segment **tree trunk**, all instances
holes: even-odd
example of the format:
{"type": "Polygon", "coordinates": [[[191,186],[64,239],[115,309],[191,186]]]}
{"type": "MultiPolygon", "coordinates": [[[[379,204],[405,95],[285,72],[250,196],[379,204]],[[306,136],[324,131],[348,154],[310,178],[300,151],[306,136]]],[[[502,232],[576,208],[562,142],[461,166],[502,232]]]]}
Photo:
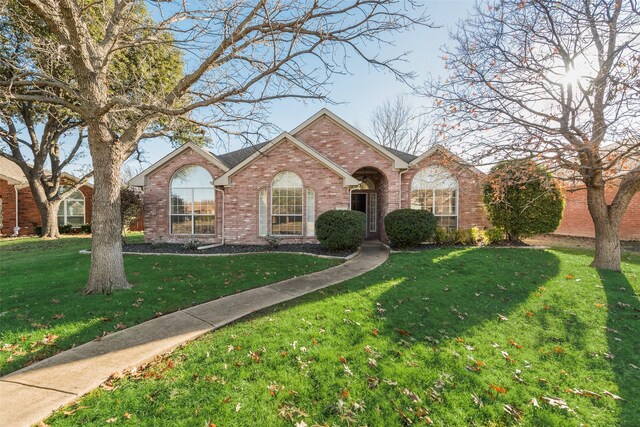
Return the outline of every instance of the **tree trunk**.
{"type": "Polygon", "coordinates": [[[55,239],[59,238],[58,219],[58,210],[61,202],[59,200],[51,201],[48,199],[46,190],[40,181],[40,177],[27,175],[32,196],[40,215],[42,230],[40,234],[41,237],[55,239]]]}
{"type": "Polygon", "coordinates": [[[40,236],[44,238],[48,238],[55,239],[59,238],[58,217],[58,211],[60,202],[54,202],[40,203],[36,202],[40,212],[42,228],[40,236]]]}
{"type": "Polygon", "coordinates": [[[92,248],[90,274],[85,290],[85,294],[108,294],[116,290],[130,288],[125,272],[122,251],[121,223],[120,210],[120,171],[123,161],[123,156],[119,143],[110,140],[110,136],[105,126],[97,130],[89,127],[89,140],[94,172],[94,185],[92,215],[92,248]]]}
{"type": "Polygon", "coordinates": [[[621,257],[619,233],[619,227],[622,215],[611,215],[611,211],[610,206],[606,203],[604,186],[597,187],[587,187],[587,200],[588,206],[595,228],[595,257],[591,264],[594,268],[621,271],[621,257]]]}

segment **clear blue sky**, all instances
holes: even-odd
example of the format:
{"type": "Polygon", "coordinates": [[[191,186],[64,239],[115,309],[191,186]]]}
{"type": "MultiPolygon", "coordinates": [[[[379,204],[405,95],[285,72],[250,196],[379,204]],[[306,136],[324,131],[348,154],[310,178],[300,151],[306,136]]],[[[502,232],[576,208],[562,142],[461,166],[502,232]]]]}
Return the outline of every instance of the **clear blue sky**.
{"type": "MultiPolygon", "coordinates": [[[[329,90],[332,100],[340,104],[328,105],[322,102],[307,102],[291,99],[275,103],[270,110],[270,121],[284,131],[291,130],[321,108],[326,106],[348,122],[359,125],[360,129],[366,129],[371,112],[386,99],[401,93],[410,93],[409,87],[396,80],[393,75],[372,68],[361,60],[355,59],[347,64],[351,74],[335,76],[329,90]]],[[[439,48],[448,41],[449,29],[466,16],[474,4],[474,0],[425,0],[427,11],[433,23],[440,28],[421,28],[395,36],[395,46],[383,49],[390,57],[405,51],[411,51],[407,62],[400,66],[405,71],[414,71],[417,75],[416,82],[419,82],[429,75],[444,75],[444,70],[439,48]]],[[[160,141],[148,141],[141,146],[145,153],[145,160],[151,164],[173,150],[169,143],[160,141]]],[[[216,153],[241,148],[242,141],[238,140],[225,147],[219,142],[214,141],[214,145],[209,149],[216,153]]],[[[428,101],[421,98],[411,97],[411,101],[416,107],[428,101]]]]}

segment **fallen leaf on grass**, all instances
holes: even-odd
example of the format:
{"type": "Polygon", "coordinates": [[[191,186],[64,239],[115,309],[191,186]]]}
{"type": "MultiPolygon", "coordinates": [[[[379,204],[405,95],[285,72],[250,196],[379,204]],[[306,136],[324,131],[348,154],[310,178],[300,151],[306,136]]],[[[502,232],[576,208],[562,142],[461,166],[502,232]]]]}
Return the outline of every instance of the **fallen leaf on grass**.
{"type": "Polygon", "coordinates": [[[606,390],[604,390],[603,393],[606,396],[611,398],[615,400],[622,400],[624,401],[625,399],[606,390]]]}
{"type": "Polygon", "coordinates": [[[501,314],[498,314],[498,317],[500,321],[508,321],[508,318],[505,316],[501,314]]]}
{"type": "Polygon", "coordinates": [[[379,335],[379,330],[377,329],[373,329],[372,331],[372,335],[377,336],[379,335]]]}
{"type": "Polygon", "coordinates": [[[484,405],[482,401],[477,395],[472,393],[471,396],[473,400],[474,404],[480,408],[482,408],[484,405]]]}
{"type": "Polygon", "coordinates": [[[530,401],[530,404],[535,407],[538,408],[540,408],[540,406],[536,398],[532,398],[530,401]]]}
{"type": "Polygon", "coordinates": [[[395,331],[399,333],[400,335],[404,336],[408,336],[411,334],[407,330],[401,329],[396,328],[395,331]]]}
{"type": "Polygon", "coordinates": [[[62,319],[66,316],[62,313],[58,314],[53,314],[52,319],[59,320],[57,319],[62,319]]]}
{"type": "Polygon", "coordinates": [[[105,422],[108,423],[113,423],[117,421],[117,417],[111,417],[113,418],[106,419],[105,422]]]}
{"type": "Polygon", "coordinates": [[[504,411],[508,414],[512,416],[517,422],[521,422],[524,411],[514,405],[505,404],[503,407],[504,411]]]}
{"type": "Polygon", "coordinates": [[[523,346],[519,344],[512,339],[509,339],[508,343],[515,347],[522,350],[523,346]]]}
{"type": "Polygon", "coordinates": [[[568,412],[574,412],[563,399],[557,397],[543,396],[542,399],[543,401],[551,406],[554,406],[567,411],[568,412]]]}
{"type": "Polygon", "coordinates": [[[422,402],[419,396],[410,390],[406,388],[401,392],[408,397],[414,402],[422,402]]]}
{"type": "Polygon", "coordinates": [[[498,385],[490,384],[490,388],[501,394],[505,394],[507,391],[505,388],[498,385]]]}
{"type": "Polygon", "coordinates": [[[123,414],[124,418],[129,419],[132,417],[132,414],[131,414],[127,412],[126,412],[123,414]]]}
{"type": "Polygon", "coordinates": [[[344,356],[339,356],[339,361],[344,364],[347,364],[348,363],[346,358],[342,357],[344,356]]]}
{"type": "Polygon", "coordinates": [[[121,330],[126,329],[126,325],[122,323],[119,323],[113,327],[116,329],[121,330]]]}
{"type": "Polygon", "coordinates": [[[79,407],[72,409],[74,410],[63,411],[63,414],[67,416],[73,415],[74,414],[78,411],[85,408],[89,408],[86,406],[79,406],[79,407]]]}
{"type": "Polygon", "coordinates": [[[60,303],[60,300],[56,299],[52,299],[51,302],[52,304],[56,304],[60,303]]]}

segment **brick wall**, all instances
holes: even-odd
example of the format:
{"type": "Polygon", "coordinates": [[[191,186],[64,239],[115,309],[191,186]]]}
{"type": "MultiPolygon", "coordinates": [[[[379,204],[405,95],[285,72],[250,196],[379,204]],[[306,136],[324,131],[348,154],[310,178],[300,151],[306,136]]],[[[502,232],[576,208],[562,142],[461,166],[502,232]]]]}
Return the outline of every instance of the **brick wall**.
{"type": "Polygon", "coordinates": [[[412,167],[402,175],[402,208],[410,208],[410,198],[411,184],[414,177],[420,170],[431,165],[438,165],[448,170],[458,181],[458,228],[482,227],[489,226],[482,198],[482,188],[484,175],[480,174],[465,166],[458,163],[453,159],[437,150],[433,155],[427,157],[412,167]]]}
{"type": "Polygon", "coordinates": [[[146,242],[186,242],[192,240],[197,240],[204,243],[214,243],[220,241],[222,222],[222,205],[220,192],[216,191],[216,235],[172,235],[169,230],[170,198],[170,182],[175,172],[183,166],[190,165],[195,165],[203,167],[212,175],[212,180],[223,174],[221,170],[193,150],[188,149],[170,162],[164,165],[147,177],[144,190],[144,229],[146,242]]]}
{"type": "Polygon", "coordinates": [[[0,179],[0,194],[2,205],[2,222],[1,235],[12,235],[15,224],[15,209],[16,205],[15,200],[15,189],[14,185],[8,183],[8,181],[0,179]]]}
{"type": "Polygon", "coordinates": [[[302,130],[294,136],[325,156],[351,174],[364,167],[372,167],[381,172],[387,183],[387,200],[388,212],[399,208],[399,198],[400,180],[398,171],[393,169],[393,161],[373,148],[368,144],[361,140],[326,116],[323,116],[302,130]]]}
{"type": "MultiPolygon", "coordinates": [[[[225,208],[226,212],[225,225],[225,240],[230,243],[257,244],[264,244],[264,240],[258,236],[258,203],[259,191],[263,188],[269,189],[273,177],[278,173],[284,171],[290,171],[295,173],[301,178],[304,188],[311,188],[315,193],[316,202],[315,211],[315,219],[324,211],[349,207],[349,189],[343,186],[343,178],[303,151],[289,141],[284,140],[260,157],[255,160],[245,168],[231,177],[231,186],[225,189],[225,208]]],[[[317,242],[314,237],[281,237],[281,243],[317,242]]],[[[269,233],[271,222],[269,215],[271,211],[271,201],[269,196],[267,209],[269,233]]],[[[304,194],[304,204],[306,204],[306,194],[304,194]]],[[[302,211],[306,212],[306,205],[302,211]]]]}
{"type": "MultiPolygon", "coordinates": [[[[587,207],[586,190],[582,189],[577,191],[565,191],[565,209],[561,223],[559,227],[553,234],[583,237],[595,237],[595,232],[594,225],[587,207]]],[[[640,193],[637,193],[633,198],[624,215],[621,224],[619,234],[620,239],[625,240],[640,240],[640,193]]],[[[608,204],[612,201],[617,191],[616,187],[612,187],[606,193],[606,197],[608,204]]]]}

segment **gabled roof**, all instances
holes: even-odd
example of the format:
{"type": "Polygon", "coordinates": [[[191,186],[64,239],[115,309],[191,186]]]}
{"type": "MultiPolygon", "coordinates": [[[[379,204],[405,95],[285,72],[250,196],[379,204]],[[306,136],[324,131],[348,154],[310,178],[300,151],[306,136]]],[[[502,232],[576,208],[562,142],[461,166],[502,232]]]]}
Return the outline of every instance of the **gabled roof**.
{"type": "Polygon", "coordinates": [[[128,185],[143,187],[145,184],[145,178],[171,160],[181,154],[186,150],[190,149],[215,165],[224,172],[228,171],[229,167],[213,154],[201,148],[192,142],[188,142],[161,159],[134,177],[129,180],[128,185]]]}
{"type": "Polygon", "coordinates": [[[439,144],[435,144],[425,152],[410,162],[410,166],[416,165],[426,158],[440,151],[449,156],[453,158],[458,163],[468,168],[474,172],[481,175],[485,175],[486,174],[471,164],[455,154],[446,148],[439,144]]]}
{"type": "Polygon", "coordinates": [[[27,180],[21,168],[13,162],[5,158],[0,156],[0,179],[3,179],[9,182],[9,184],[15,185],[19,185],[27,183],[27,180]]]}
{"type": "MultiPolygon", "coordinates": [[[[13,162],[3,157],[0,157],[0,179],[7,180],[10,184],[22,187],[28,186],[28,181],[21,168],[13,162]]],[[[80,178],[65,172],[61,172],[61,178],[77,182],[80,178]]],[[[44,172],[45,176],[51,176],[51,171],[45,169],[44,172]]],[[[92,184],[87,182],[82,185],[93,188],[92,184]]]]}
{"type": "Polygon", "coordinates": [[[276,138],[266,143],[261,144],[259,151],[255,147],[248,147],[255,152],[214,181],[215,185],[230,186],[230,177],[243,169],[266,152],[280,143],[286,140],[292,143],[310,156],[330,169],[343,178],[343,186],[358,185],[360,182],[343,169],[318,152],[302,142],[288,133],[284,132],[276,138]]]}
{"type": "Polygon", "coordinates": [[[348,132],[352,134],[394,162],[394,168],[399,169],[406,169],[409,163],[387,148],[382,146],[353,126],[326,108],[324,108],[296,127],[295,129],[290,132],[292,135],[296,135],[321,117],[328,117],[348,132]]]}

